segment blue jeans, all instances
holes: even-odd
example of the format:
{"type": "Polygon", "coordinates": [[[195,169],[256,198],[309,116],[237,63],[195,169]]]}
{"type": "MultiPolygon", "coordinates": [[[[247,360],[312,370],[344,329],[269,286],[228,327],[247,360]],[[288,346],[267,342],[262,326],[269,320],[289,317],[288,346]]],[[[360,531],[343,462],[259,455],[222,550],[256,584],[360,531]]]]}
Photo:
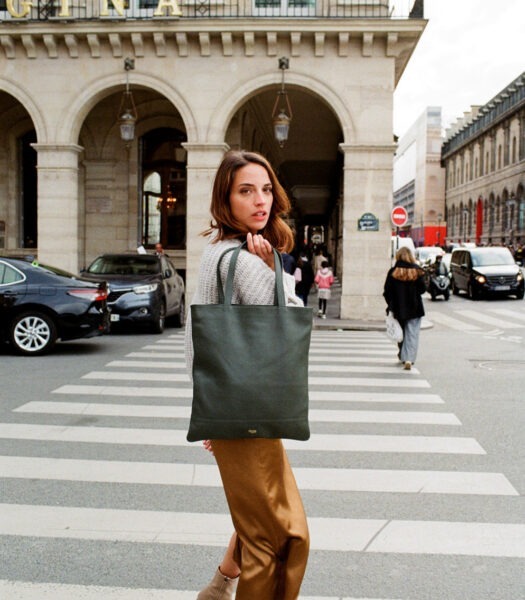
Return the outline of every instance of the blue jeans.
{"type": "Polygon", "coordinates": [[[399,321],[403,330],[403,341],[400,345],[400,350],[399,357],[402,362],[408,362],[415,363],[418,347],[421,318],[416,318],[414,319],[410,319],[406,321],[399,321]]]}

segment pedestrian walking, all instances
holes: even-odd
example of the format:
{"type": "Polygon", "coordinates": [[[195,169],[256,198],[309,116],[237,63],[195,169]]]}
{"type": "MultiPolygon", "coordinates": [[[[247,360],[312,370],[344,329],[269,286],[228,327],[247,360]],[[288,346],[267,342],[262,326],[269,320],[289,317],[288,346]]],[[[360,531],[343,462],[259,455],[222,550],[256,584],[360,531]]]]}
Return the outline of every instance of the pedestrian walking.
{"type": "MultiPolygon", "coordinates": [[[[213,439],[204,442],[204,447],[214,454],[221,476],[235,531],[231,538],[223,559],[209,585],[198,594],[198,600],[231,600],[237,582],[236,600],[296,600],[299,595],[309,552],[309,535],[303,504],[281,439],[213,439]]],[[[212,225],[204,234],[209,238],[201,262],[194,304],[216,304],[218,300],[217,279],[217,262],[226,249],[238,247],[245,240],[249,251],[241,251],[238,258],[233,285],[233,302],[239,304],[273,304],[275,283],[273,246],[280,251],[289,251],[293,245],[293,233],[280,215],[289,211],[290,203],[271,166],[264,157],[256,153],[232,150],[226,154],[218,169],[213,187],[211,205],[212,225]]],[[[303,306],[295,294],[294,276],[282,273],[287,305],[303,306]]],[[[190,318],[186,327],[186,350],[188,369],[191,374],[193,354],[190,318]]],[[[231,253],[225,256],[220,265],[222,279],[226,279],[231,253]]],[[[224,339],[224,350],[228,350],[228,339],[224,339]]]]}
{"type": "Polygon", "coordinates": [[[387,304],[387,312],[391,312],[400,324],[403,330],[403,341],[399,343],[399,351],[398,356],[403,365],[405,370],[410,370],[415,361],[417,356],[421,320],[425,313],[421,295],[425,292],[424,271],[417,263],[410,250],[406,247],[401,247],[396,254],[396,261],[393,267],[389,270],[385,281],[383,294],[387,304]]]}
{"type": "Polygon", "coordinates": [[[322,268],[322,264],[324,261],[328,261],[328,258],[325,256],[322,248],[319,248],[316,252],[313,261],[314,262],[313,267],[314,272],[316,273],[322,268]]]}
{"type": "Polygon", "coordinates": [[[326,319],[327,302],[331,296],[331,287],[334,281],[333,273],[327,260],[325,260],[321,263],[321,267],[317,272],[314,279],[318,292],[318,301],[319,305],[318,316],[321,318],[326,319]]]}
{"type": "Polygon", "coordinates": [[[295,290],[296,294],[303,302],[304,306],[307,306],[309,294],[314,282],[314,273],[310,262],[306,256],[299,256],[297,263],[297,269],[300,269],[300,280],[296,275],[296,285],[295,290]]]}

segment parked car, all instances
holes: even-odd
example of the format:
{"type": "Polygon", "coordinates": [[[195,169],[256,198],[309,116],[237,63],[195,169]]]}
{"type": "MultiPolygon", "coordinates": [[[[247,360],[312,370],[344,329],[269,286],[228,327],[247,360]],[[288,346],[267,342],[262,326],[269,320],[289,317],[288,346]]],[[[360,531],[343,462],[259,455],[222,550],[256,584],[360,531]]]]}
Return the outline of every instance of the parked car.
{"type": "Polygon", "coordinates": [[[454,294],[458,294],[462,290],[466,291],[469,298],[475,299],[483,295],[515,295],[519,300],[524,298],[524,278],[520,268],[515,262],[511,252],[506,247],[476,247],[474,248],[460,248],[453,250],[451,260],[452,284],[454,294]]]}
{"type": "Polygon", "coordinates": [[[0,341],[9,343],[16,353],[27,355],[39,355],[49,352],[53,347],[57,339],[66,340],[96,336],[108,331],[107,289],[106,284],[87,282],[56,268],[21,259],[0,257],[0,341]]]}
{"type": "Polygon", "coordinates": [[[147,323],[155,333],[163,333],[167,317],[173,317],[174,324],[181,328],[185,323],[185,289],[184,282],[167,256],[161,255],[138,254],[105,254],[96,258],[82,274],[83,278],[94,281],[107,281],[109,291],[108,302],[111,323],[147,323]]]}

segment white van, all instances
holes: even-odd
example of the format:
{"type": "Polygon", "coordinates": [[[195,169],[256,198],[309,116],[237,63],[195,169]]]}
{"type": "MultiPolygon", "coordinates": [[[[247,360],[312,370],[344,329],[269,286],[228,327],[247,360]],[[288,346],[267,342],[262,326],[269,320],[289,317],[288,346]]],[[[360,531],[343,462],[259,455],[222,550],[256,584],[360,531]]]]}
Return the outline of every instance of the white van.
{"type": "Polygon", "coordinates": [[[398,250],[402,247],[408,247],[415,257],[415,246],[413,241],[411,237],[392,236],[391,240],[390,257],[393,262],[395,260],[395,256],[398,250]]]}

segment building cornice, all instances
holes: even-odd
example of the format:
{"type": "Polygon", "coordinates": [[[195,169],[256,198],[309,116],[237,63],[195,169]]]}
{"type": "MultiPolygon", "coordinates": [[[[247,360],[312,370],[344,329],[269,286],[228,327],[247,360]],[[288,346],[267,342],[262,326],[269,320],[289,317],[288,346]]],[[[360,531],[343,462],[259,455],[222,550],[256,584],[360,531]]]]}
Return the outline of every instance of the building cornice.
{"type": "Polygon", "coordinates": [[[234,56],[241,49],[243,56],[254,56],[257,49],[263,44],[266,56],[277,56],[285,44],[290,50],[290,55],[296,57],[303,55],[321,57],[334,54],[342,58],[358,55],[369,57],[382,55],[395,60],[396,84],[400,77],[426,24],[423,19],[265,19],[197,19],[126,21],[4,22],[0,25],[0,45],[6,58],[12,60],[35,59],[41,57],[58,58],[64,47],[70,58],[78,58],[86,53],[92,58],[101,58],[108,49],[112,58],[122,58],[130,45],[136,58],[141,58],[151,53],[159,58],[173,55],[181,57],[196,56],[206,57],[215,55],[234,56]]]}

